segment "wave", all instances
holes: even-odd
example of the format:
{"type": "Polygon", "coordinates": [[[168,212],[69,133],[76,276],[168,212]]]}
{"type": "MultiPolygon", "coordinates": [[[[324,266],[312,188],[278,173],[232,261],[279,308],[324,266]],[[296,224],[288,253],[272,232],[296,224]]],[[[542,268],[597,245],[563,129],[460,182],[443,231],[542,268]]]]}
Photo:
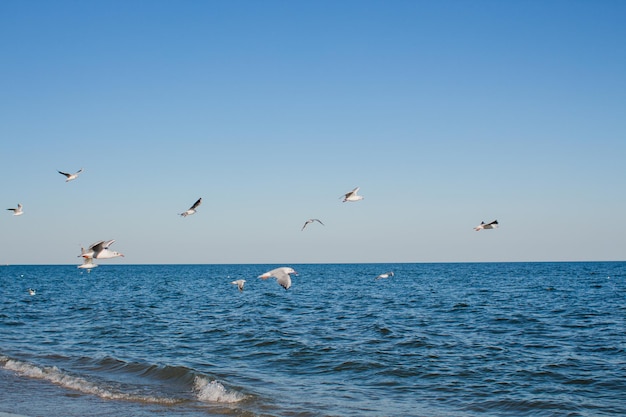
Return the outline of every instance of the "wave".
{"type": "Polygon", "coordinates": [[[194,399],[203,403],[212,403],[233,404],[244,400],[247,396],[234,390],[228,389],[221,383],[204,375],[198,374],[188,368],[182,367],[147,365],[135,363],[129,363],[108,357],[100,360],[81,358],[82,366],[88,365],[101,371],[130,373],[151,379],[164,380],[171,379],[184,382],[184,386],[190,386],[188,391],[194,394],[192,398],[159,394],[149,394],[141,393],[147,388],[138,386],[133,389],[127,383],[123,384],[124,389],[117,387],[115,383],[98,380],[74,374],[54,366],[44,366],[0,355],[0,369],[11,371],[23,377],[48,381],[58,386],[85,394],[94,395],[103,399],[165,405],[173,405],[192,402],[194,399]]]}
{"type": "Polygon", "coordinates": [[[196,373],[187,367],[179,366],[148,364],[132,362],[128,362],[108,356],[98,359],[86,357],[82,357],[76,361],[77,365],[83,368],[100,372],[113,373],[117,373],[129,375],[133,375],[151,380],[157,380],[178,383],[185,385],[189,385],[193,384],[196,373]]]}
{"type": "Polygon", "coordinates": [[[236,403],[244,400],[246,396],[235,391],[228,391],[222,384],[215,380],[211,381],[204,377],[196,376],[194,383],[194,391],[200,401],[218,403],[236,403]]]}

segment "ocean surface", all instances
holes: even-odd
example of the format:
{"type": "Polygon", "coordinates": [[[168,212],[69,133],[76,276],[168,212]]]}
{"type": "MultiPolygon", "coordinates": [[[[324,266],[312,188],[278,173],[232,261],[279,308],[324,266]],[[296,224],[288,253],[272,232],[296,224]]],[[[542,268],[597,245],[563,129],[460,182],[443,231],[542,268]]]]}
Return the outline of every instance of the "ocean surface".
{"type": "Polygon", "coordinates": [[[451,416],[626,416],[626,262],[410,264],[331,264],[291,265],[299,274],[287,292],[273,280],[261,281],[257,276],[279,265],[114,265],[103,263],[89,273],[72,266],[0,266],[0,412],[49,417],[88,416],[451,416]],[[243,293],[229,282],[246,278],[243,293]],[[394,277],[376,280],[377,275],[393,270],[394,277]]]}

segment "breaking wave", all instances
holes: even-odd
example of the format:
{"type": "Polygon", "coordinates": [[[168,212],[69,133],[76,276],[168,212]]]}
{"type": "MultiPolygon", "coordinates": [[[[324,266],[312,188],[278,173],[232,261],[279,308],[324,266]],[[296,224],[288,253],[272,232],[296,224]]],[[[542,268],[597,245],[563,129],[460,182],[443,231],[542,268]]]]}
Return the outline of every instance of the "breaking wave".
{"type": "Polygon", "coordinates": [[[205,377],[196,376],[194,383],[194,391],[200,401],[206,402],[229,403],[235,403],[244,400],[246,396],[235,391],[228,391],[222,384],[215,380],[210,381],[205,377]]]}
{"type": "Polygon", "coordinates": [[[145,389],[138,386],[134,389],[128,387],[128,384],[124,384],[124,390],[115,386],[117,384],[106,381],[96,381],[92,379],[70,373],[55,366],[44,366],[0,355],[0,367],[23,377],[47,381],[64,388],[90,395],[94,395],[103,399],[165,405],[172,405],[190,402],[196,400],[205,403],[215,403],[232,404],[243,400],[246,396],[233,390],[229,390],[220,382],[201,375],[194,375],[193,371],[187,368],[180,367],[134,364],[108,358],[91,362],[95,368],[105,369],[109,372],[123,372],[140,375],[152,379],[172,379],[192,382],[186,391],[194,395],[191,398],[140,393],[145,389]]]}

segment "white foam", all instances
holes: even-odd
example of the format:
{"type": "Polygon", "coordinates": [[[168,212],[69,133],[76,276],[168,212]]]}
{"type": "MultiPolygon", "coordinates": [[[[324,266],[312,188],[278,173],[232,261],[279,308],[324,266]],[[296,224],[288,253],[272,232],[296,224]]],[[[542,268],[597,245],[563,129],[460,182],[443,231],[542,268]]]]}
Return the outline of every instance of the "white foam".
{"type": "Polygon", "coordinates": [[[211,381],[204,377],[196,376],[194,382],[194,390],[199,400],[205,402],[230,403],[235,403],[244,399],[245,395],[232,391],[228,391],[222,384],[215,380],[211,381]]]}
{"type": "Polygon", "coordinates": [[[83,378],[67,374],[55,366],[49,367],[41,367],[25,362],[8,358],[0,355],[0,363],[4,361],[4,368],[26,377],[45,380],[68,389],[71,389],[86,394],[95,395],[101,398],[105,399],[142,402],[164,404],[174,404],[180,402],[180,400],[124,393],[100,386],[83,378]]]}

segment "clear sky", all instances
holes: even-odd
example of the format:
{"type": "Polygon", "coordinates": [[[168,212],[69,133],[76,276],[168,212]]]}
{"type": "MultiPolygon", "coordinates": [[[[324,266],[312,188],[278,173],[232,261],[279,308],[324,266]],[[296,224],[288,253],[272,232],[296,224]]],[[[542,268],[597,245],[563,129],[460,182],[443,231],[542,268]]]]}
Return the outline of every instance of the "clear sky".
{"type": "Polygon", "coordinates": [[[626,260],[626,1],[287,1],[28,1],[6,0],[0,6],[0,264],[79,264],[80,245],[111,239],[126,258],[104,261],[100,264],[177,263],[258,263],[626,260]],[[340,196],[358,185],[365,200],[342,204],[340,196]],[[201,196],[204,200],[196,215],[185,218],[177,216],[201,196]],[[498,219],[498,230],[473,232],[477,223],[498,219]],[[85,168],[80,178],[67,184],[57,170],[72,172],[85,168]],[[20,202],[26,214],[14,218],[7,209],[20,202]],[[305,219],[317,217],[326,225],[313,224],[301,231],[305,219]]]}

